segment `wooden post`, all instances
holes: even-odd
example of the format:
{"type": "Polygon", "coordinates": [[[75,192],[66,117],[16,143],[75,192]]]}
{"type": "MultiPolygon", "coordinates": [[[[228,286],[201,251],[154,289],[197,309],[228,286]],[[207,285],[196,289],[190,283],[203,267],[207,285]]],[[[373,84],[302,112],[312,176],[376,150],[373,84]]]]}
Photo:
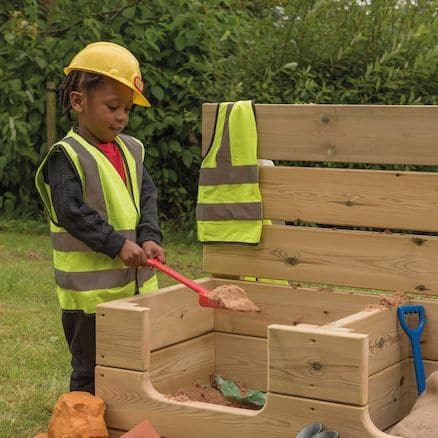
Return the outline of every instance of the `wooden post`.
{"type": "MultiPolygon", "coordinates": [[[[46,86],[47,93],[46,108],[46,116],[47,138],[47,147],[48,149],[55,143],[56,139],[56,83],[53,81],[47,81],[46,86]]],[[[43,3],[46,9],[46,20],[48,23],[51,19],[54,11],[56,0],[45,0],[43,3]]]]}
{"type": "Polygon", "coordinates": [[[46,85],[47,89],[46,119],[47,133],[47,144],[49,149],[55,142],[56,140],[56,83],[53,81],[48,81],[46,85]]]}

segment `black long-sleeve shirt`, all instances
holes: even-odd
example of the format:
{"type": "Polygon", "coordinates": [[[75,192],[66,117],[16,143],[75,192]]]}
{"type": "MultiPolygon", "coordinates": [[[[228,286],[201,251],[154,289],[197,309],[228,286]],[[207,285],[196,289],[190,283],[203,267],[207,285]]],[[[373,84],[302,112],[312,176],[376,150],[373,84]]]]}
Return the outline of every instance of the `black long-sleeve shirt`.
{"type": "MultiPolygon", "coordinates": [[[[61,148],[52,153],[45,168],[45,179],[50,184],[53,206],[60,226],[64,227],[69,233],[89,246],[93,250],[107,255],[113,258],[117,256],[126,239],[101,217],[99,213],[84,202],[82,187],[77,174],[70,160],[61,148]]],[[[144,241],[151,240],[161,245],[162,237],[158,221],[157,202],[157,191],[145,167],[143,167],[142,183],[140,197],[140,220],[136,229],[137,243],[141,245],[144,241]]]]}

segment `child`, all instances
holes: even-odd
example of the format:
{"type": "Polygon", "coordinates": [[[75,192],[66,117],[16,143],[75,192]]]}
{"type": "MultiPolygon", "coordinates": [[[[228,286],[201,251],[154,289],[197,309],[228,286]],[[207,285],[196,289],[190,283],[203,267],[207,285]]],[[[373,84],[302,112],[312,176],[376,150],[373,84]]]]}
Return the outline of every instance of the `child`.
{"type": "Polygon", "coordinates": [[[144,149],[138,140],[122,133],[128,122],[131,105],[151,106],[143,94],[143,84],[138,62],[131,52],[119,45],[107,42],[91,43],[77,54],[64,70],[66,77],[60,87],[60,103],[64,114],[71,123],[73,111],[78,125],[69,131],[66,137],[52,147],[36,173],[36,186],[49,216],[54,256],[55,277],[58,297],[62,310],[62,324],[72,357],[71,391],[80,390],[94,394],[95,340],[95,313],[97,304],[111,300],[157,289],[157,283],[153,270],[146,265],[146,258],[155,258],[165,263],[165,251],[161,246],[162,236],[158,223],[155,187],[143,165],[144,149]]]}

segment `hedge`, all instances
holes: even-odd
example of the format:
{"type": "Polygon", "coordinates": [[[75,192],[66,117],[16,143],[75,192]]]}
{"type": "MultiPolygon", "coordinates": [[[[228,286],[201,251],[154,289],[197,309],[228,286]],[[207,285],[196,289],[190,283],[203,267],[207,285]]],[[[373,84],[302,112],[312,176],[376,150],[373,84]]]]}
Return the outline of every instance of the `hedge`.
{"type": "MultiPolygon", "coordinates": [[[[103,3],[95,0],[4,1],[0,14],[0,127],[3,139],[0,151],[0,215],[40,217],[41,209],[33,184],[35,170],[48,148],[46,130],[46,83],[53,80],[58,86],[62,78],[62,69],[79,50],[90,42],[104,40],[120,43],[130,49],[139,59],[146,85],[146,94],[153,104],[150,109],[135,108],[132,112],[127,132],[141,139],[147,148],[145,162],[159,190],[160,210],[163,217],[184,221],[193,219],[200,154],[201,106],[203,102],[253,99],[260,103],[434,104],[438,101],[438,77],[437,16],[432,2],[425,0],[303,0],[299,1],[199,0],[107,0],[103,3]]],[[[58,108],[57,121],[58,139],[70,128],[58,108]]]]}

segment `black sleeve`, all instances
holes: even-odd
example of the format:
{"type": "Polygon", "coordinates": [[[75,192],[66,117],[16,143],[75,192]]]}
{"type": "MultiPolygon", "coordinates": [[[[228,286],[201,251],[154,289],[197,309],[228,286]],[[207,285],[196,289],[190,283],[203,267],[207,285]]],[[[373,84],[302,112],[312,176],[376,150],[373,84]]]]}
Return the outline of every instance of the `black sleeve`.
{"type": "Polygon", "coordinates": [[[137,229],[137,242],[140,246],[145,241],[150,240],[154,241],[161,246],[162,238],[162,234],[159,226],[157,206],[157,190],[145,167],[143,167],[142,186],[140,196],[140,220],[137,229]]]}
{"type": "Polygon", "coordinates": [[[104,220],[97,211],[91,208],[84,202],[82,188],[79,177],[73,165],[65,153],[62,149],[58,149],[51,154],[47,164],[45,176],[50,186],[53,206],[56,213],[59,225],[63,227],[72,235],[83,242],[96,252],[100,252],[107,255],[113,259],[117,256],[126,239],[120,234],[114,231],[113,227],[104,220]]]}

